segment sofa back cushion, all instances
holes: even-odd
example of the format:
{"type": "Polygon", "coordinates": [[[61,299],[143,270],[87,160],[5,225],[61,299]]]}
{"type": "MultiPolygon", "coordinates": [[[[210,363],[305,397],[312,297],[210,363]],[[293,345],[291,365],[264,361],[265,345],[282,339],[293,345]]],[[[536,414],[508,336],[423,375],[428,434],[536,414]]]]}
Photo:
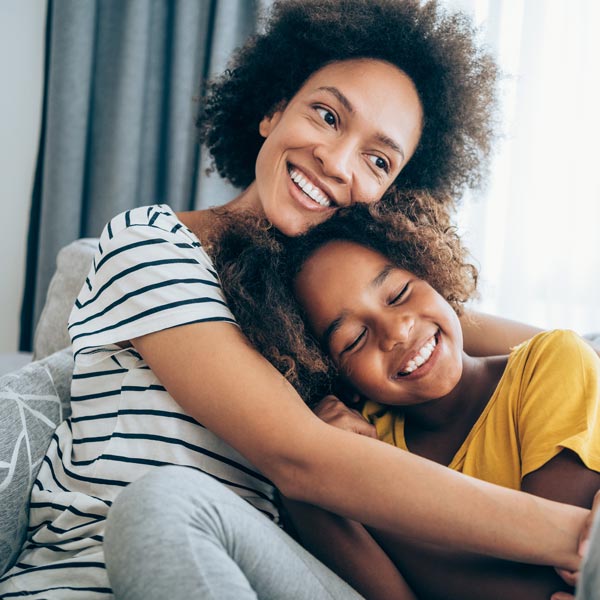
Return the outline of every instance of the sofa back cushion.
{"type": "Polygon", "coordinates": [[[75,300],[83,285],[90,269],[98,242],[96,238],[81,238],[62,248],[57,256],[56,270],[50,282],[44,306],[35,331],[34,342],[34,359],[41,359],[71,344],[67,328],[67,321],[75,300]]]}
{"type": "Polygon", "coordinates": [[[70,387],[73,368],[73,359],[70,349],[65,349],[40,361],[34,362],[13,373],[0,377],[0,575],[13,565],[16,560],[27,533],[30,493],[55,428],[70,412],[70,387]]]}

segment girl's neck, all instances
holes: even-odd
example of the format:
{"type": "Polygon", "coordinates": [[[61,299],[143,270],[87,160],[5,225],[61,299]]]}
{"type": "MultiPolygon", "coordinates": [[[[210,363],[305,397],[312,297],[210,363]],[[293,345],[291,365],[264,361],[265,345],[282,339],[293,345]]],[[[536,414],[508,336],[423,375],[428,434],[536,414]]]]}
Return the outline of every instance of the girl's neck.
{"type": "Polygon", "coordinates": [[[457,385],[447,396],[421,405],[411,406],[405,409],[404,435],[407,446],[410,451],[447,466],[451,464],[454,457],[487,405],[495,390],[506,367],[507,356],[480,358],[473,358],[463,353],[463,373],[457,385]]]}
{"type": "Polygon", "coordinates": [[[493,394],[501,378],[507,363],[507,356],[484,357],[472,357],[463,352],[463,367],[462,374],[456,386],[450,393],[443,397],[423,404],[406,407],[404,411],[407,418],[419,428],[430,430],[440,430],[457,427],[468,422],[472,421],[471,426],[477,420],[493,394]]]}

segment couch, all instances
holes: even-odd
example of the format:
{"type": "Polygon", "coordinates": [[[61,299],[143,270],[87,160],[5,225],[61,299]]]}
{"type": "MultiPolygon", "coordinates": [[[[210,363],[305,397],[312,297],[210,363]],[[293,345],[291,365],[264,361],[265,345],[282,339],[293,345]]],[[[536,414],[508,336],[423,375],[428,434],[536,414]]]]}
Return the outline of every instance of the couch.
{"type": "MultiPolygon", "coordinates": [[[[34,338],[33,360],[18,370],[0,376],[0,576],[14,564],[27,532],[29,495],[55,428],[70,412],[70,389],[73,360],[67,328],[69,312],[90,268],[97,243],[96,239],[80,239],[63,248],[57,256],[57,267],[49,286],[45,304],[36,328],[34,338]]],[[[20,355],[4,357],[4,364],[17,364],[30,357],[20,355]]]]}

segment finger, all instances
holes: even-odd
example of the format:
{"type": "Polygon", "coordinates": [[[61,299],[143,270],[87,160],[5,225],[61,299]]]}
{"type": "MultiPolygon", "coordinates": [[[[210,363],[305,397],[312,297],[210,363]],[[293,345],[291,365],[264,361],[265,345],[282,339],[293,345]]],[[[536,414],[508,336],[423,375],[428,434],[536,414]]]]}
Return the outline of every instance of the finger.
{"type": "Polygon", "coordinates": [[[595,494],[590,514],[587,517],[579,537],[578,553],[581,557],[585,557],[588,551],[590,542],[589,540],[593,523],[596,516],[600,511],[600,489],[595,494]]]}
{"type": "Polygon", "coordinates": [[[579,571],[571,571],[569,570],[556,568],[555,570],[562,579],[568,584],[574,587],[576,585],[579,575],[579,571]]]}
{"type": "Polygon", "coordinates": [[[378,439],[377,436],[376,428],[372,425],[365,421],[361,422],[357,421],[353,424],[354,431],[362,435],[376,439],[378,439]]]}
{"type": "Polygon", "coordinates": [[[574,595],[571,594],[567,592],[556,592],[558,593],[554,593],[551,597],[551,600],[574,600],[574,595]]]}
{"type": "Polygon", "coordinates": [[[351,395],[349,402],[349,404],[354,405],[359,403],[361,399],[359,394],[357,393],[355,393],[351,395]]]}

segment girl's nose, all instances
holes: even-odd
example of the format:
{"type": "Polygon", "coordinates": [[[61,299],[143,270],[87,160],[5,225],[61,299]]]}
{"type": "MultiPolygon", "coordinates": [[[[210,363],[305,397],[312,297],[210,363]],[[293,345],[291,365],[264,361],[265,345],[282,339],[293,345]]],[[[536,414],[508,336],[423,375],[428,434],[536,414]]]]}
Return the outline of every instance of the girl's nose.
{"type": "Polygon", "coordinates": [[[412,315],[408,314],[389,314],[382,322],[380,326],[380,346],[381,350],[388,352],[394,349],[397,344],[405,344],[410,341],[411,332],[414,326],[414,319],[412,315]]]}

